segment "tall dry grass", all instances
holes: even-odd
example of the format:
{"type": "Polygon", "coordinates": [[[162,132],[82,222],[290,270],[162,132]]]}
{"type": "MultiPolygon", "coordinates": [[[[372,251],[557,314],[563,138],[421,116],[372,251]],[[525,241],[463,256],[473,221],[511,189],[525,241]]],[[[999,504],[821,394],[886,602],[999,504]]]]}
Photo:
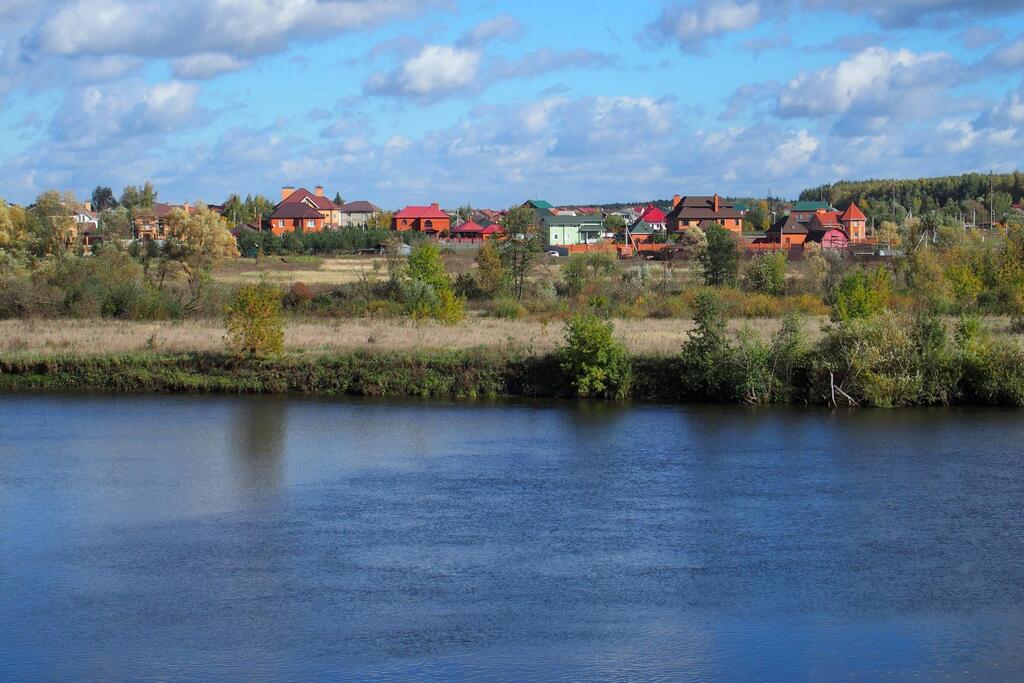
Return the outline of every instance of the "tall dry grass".
{"type": "MultiPolygon", "coordinates": [[[[563,324],[472,317],[460,325],[449,327],[432,322],[359,319],[290,322],[286,331],[286,347],[290,352],[321,353],[362,348],[392,350],[463,348],[480,346],[515,348],[530,353],[544,353],[559,347],[563,339],[563,324]]],[[[135,322],[104,320],[63,320],[0,320],[0,353],[69,353],[95,355],[150,350],[176,352],[221,350],[225,348],[223,327],[219,320],[194,320],[178,322],[135,322]]],[[[616,335],[634,353],[670,353],[678,351],[692,325],[688,320],[617,320],[616,335]]],[[[747,323],[761,334],[768,335],[780,327],[778,320],[754,320],[733,323],[734,328],[747,323]]],[[[813,321],[808,325],[809,332],[816,333],[820,325],[813,321]]]]}

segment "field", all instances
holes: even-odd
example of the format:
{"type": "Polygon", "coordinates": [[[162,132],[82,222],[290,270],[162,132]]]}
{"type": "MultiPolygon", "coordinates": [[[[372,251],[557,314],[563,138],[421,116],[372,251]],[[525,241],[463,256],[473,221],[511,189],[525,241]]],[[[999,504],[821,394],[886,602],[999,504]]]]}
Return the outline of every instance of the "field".
{"type": "MultiPolygon", "coordinates": [[[[286,329],[286,346],[289,352],[319,354],[357,349],[410,350],[461,349],[477,347],[515,348],[529,353],[542,354],[562,345],[563,324],[472,317],[460,325],[448,327],[432,322],[363,319],[292,321],[286,329]]],[[[178,322],[133,322],[100,319],[94,320],[0,320],[0,354],[22,353],[100,355],[141,351],[219,351],[224,349],[224,330],[219,320],[193,320],[178,322]]],[[[616,320],[616,334],[633,353],[672,353],[678,351],[693,323],[686,320],[616,320]]],[[[768,335],[779,327],[777,319],[744,321],[761,334],[768,335]]],[[[809,321],[808,331],[814,335],[820,327],[819,321],[809,321]]],[[[732,326],[738,328],[744,322],[735,322],[732,326]]]]}
{"type": "MultiPolygon", "coordinates": [[[[311,256],[283,256],[263,257],[259,259],[238,259],[219,263],[214,270],[214,279],[227,284],[246,284],[265,278],[273,283],[284,286],[300,281],[311,287],[321,289],[357,282],[364,278],[372,280],[388,278],[386,259],[382,256],[366,255],[340,258],[326,258],[311,256]]],[[[444,258],[446,269],[454,275],[472,270],[475,251],[463,250],[453,254],[446,254],[444,258]]]]}

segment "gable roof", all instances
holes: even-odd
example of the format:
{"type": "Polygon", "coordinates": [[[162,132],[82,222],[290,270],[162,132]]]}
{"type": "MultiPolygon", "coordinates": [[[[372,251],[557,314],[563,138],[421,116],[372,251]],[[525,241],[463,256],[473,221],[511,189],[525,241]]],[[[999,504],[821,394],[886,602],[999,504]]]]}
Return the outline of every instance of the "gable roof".
{"type": "Polygon", "coordinates": [[[582,226],[586,225],[591,226],[595,225],[599,226],[603,226],[603,219],[599,217],[582,215],[583,216],[565,215],[549,215],[540,217],[540,222],[547,226],[582,226]]]}
{"type": "Polygon", "coordinates": [[[649,234],[653,234],[655,230],[654,226],[647,222],[642,220],[640,220],[629,229],[630,233],[642,235],[649,234]]]}
{"type": "Polygon", "coordinates": [[[537,209],[549,210],[554,208],[553,205],[546,201],[542,200],[528,200],[524,204],[524,206],[528,206],[537,209]]]}
{"type": "Polygon", "coordinates": [[[796,215],[792,213],[780,217],[769,229],[767,233],[796,234],[804,234],[808,232],[807,222],[797,220],[796,215]]]}
{"type": "Polygon", "coordinates": [[[367,201],[356,201],[343,204],[339,207],[342,213],[377,213],[381,212],[381,209],[375,205],[367,201]]]}
{"type": "Polygon", "coordinates": [[[865,221],[867,220],[867,218],[855,203],[851,203],[850,205],[842,215],[841,221],[848,222],[852,220],[865,221]]]}
{"type": "Polygon", "coordinates": [[[322,213],[301,201],[296,203],[280,203],[271,216],[271,220],[278,219],[323,219],[322,213]]]}
{"type": "Polygon", "coordinates": [[[434,206],[408,206],[395,214],[395,218],[402,219],[449,219],[449,215],[434,206]]]}
{"type": "Polygon", "coordinates": [[[333,201],[325,197],[315,195],[305,188],[298,188],[276,206],[280,207],[282,204],[304,203],[311,204],[320,210],[332,210],[337,208],[333,201]]]}
{"type": "Polygon", "coordinates": [[[638,218],[638,222],[642,221],[655,224],[664,223],[666,219],[666,214],[659,208],[651,204],[646,207],[638,218]]]}
{"type": "Polygon", "coordinates": [[[715,196],[690,196],[682,198],[678,204],[668,213],[667,218],[691,220],[741,219],[742,215],[729,204],[719,197],[719,209],[716,213],[714,209],[715,196]]]}

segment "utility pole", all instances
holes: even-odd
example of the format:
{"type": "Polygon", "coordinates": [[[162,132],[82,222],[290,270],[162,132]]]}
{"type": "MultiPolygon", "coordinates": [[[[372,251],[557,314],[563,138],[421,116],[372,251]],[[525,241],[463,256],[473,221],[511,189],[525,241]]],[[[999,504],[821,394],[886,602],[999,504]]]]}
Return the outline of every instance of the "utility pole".
{"type": "Polygon", "coordinates": [[[990,193],[989,197],[990,201],[990,229],[994,229],[995,225],[994,202],[994,172],[990,169],[990,193]]]}

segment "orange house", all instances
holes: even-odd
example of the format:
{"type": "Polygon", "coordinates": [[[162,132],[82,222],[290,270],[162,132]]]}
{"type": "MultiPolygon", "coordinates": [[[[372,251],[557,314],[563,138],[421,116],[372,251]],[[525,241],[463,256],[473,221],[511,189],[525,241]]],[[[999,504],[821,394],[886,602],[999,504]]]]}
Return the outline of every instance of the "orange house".
{"type": "Polygon", "coordinates": [[[450,230],[451,220],[449,216],[441,210],[439,204],[435,203],[429,206],[408,206],[395,214],[392,225],[393,229],[401,232],[412,231],[427,233],[433,235],[447,234],[450,230]]]}
{"type": "Polygon", "coordinates": [[[856,241],[866,239],[867,218],[855,203],[851,203],[841,217],[840,222],[846,227],[846,231],[851,239],[856,241]]]}
{"type": "Polygon", "coordinates": [[[668,232],[681,232],[693,227],[705,228],[711,224],[717,223],[726,229],[738,234],[742,232],[742,213],[734,209],[732,205],[725,203],[718,194],[712,196],[674,197],[672,210],[667,214],[666,223],[668,232]]]}
{"type": "Polygon", "coordinates": [[[286,203],[279,205],[270,218],[270,227],[272,232],[279,236],[299,230],[306,232],[321,232],[324,227],[324,217],[321,212],[300,201],[299,203],[286,203]]]}

